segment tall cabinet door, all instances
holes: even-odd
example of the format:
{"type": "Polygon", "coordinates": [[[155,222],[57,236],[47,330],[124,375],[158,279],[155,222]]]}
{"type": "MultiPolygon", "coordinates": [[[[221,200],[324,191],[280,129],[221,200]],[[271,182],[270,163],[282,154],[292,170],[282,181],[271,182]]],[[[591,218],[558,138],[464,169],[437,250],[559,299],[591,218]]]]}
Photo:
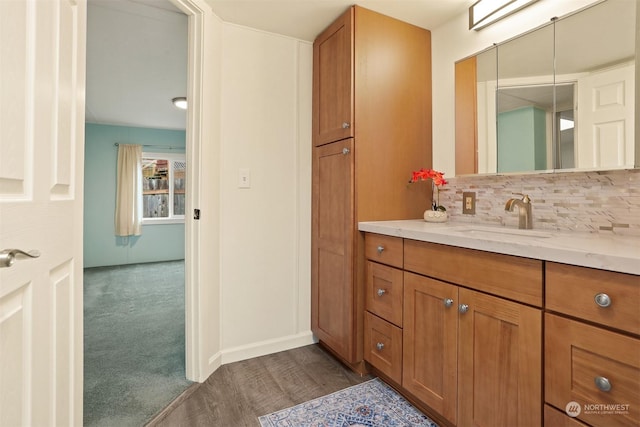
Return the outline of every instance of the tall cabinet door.
{"type": "Polygon", "coordinates": [[[354,216],[354,173],[353,138],[314,148],[313,157],[313,186],[312,207],[313,211],[312,232],[312,330],[318,338],[346,360],[352,363],[356,362],[353,336],[355,301],[354,268],[355,223],[354,216]]]}
{"type": "Polygon", "coordinates": [[[460,311],[459,330],[458,389],[458,425],[469,426],[541,426],[542,389],[540,379],[542,375],[542,310],[461,288],[459,292],[459,306],[464,305],[460,311]]]}
{"type": "Polygon", "coordinates": [[[352,30],[354,12],[352,7],[348,12],[344,14],[324,31],[314,42],[313,55],[314,64],[313,71],[313,143],[317,146],[354,136],[353,129],[353,34],[352,30]]]}
{"type": "Polygon", "coordinates": [[[404,279],[403,377],[402,382],[403,387],[445,417],[454,424],[456,423],[457,376],[457,337],[458,319],[457,304],[458,287],[423,276],[405,272],[404,279]]]}

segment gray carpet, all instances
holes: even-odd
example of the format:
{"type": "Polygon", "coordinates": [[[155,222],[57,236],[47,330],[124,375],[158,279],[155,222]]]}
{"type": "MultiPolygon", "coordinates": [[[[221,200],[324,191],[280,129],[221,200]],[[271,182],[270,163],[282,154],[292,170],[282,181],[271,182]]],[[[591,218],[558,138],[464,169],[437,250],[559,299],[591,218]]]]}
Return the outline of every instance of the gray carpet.
{"type": "Polygon", "coordinates": [[[172,261],[167,262],[108,267],[90,268],[84,270],[84,426],[141,426],[189,386],[190,382],[185,379],[185,356],[184,261],[172,261]]]}

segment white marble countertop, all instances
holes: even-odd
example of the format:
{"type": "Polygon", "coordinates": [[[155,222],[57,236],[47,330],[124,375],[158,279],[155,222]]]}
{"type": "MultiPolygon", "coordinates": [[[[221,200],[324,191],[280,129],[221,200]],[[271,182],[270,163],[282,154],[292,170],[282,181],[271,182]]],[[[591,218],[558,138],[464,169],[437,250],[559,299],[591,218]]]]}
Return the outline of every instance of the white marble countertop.
{"type": "Polygon", "coordinates": [[[574,232],[565,232],[546,230],[526,230],[451,222],[442,224],[436,223],[428,223],[423,220],[360,222],[358,229],[363,231],[404,238],[511,255],[626,273],[640,275],[640,238],[631,236],[621,236],[574,232]]]}

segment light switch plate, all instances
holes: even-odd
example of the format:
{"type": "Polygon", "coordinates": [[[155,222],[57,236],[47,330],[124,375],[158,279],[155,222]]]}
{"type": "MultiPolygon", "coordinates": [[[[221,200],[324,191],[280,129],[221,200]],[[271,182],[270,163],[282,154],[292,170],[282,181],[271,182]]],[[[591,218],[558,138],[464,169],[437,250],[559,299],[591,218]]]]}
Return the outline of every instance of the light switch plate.
{"type": "Polygon", "coordinates": [[[473,215],[475,214],[476,200],[476,192],[463,192],[462,211],[463,214],[468,214],[473,215]]]}
{"type": "Polygon", "coordinates": [[[251,176],[250,169],[246,168],[240,168],[239,170],[238,181],[238,188],[245,189],[251,188],[251,176]]]}

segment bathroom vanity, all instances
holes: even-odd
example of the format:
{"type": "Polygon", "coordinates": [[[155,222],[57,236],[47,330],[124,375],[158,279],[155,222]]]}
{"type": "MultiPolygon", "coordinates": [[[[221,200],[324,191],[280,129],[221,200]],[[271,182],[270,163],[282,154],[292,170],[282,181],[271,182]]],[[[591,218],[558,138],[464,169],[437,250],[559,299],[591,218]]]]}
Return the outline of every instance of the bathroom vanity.
{"type": "Polygon", "coordinates": [[[443,425],[547,426],[568,425],[617,426],[638,425],[640,419],[640,240],[632,237],[510,229],[462,224],[429,224],[420,220],[359,222],[359,230],[365,234],[366,288],[364,357],[372,371],[384,378],[443,425]]]}

